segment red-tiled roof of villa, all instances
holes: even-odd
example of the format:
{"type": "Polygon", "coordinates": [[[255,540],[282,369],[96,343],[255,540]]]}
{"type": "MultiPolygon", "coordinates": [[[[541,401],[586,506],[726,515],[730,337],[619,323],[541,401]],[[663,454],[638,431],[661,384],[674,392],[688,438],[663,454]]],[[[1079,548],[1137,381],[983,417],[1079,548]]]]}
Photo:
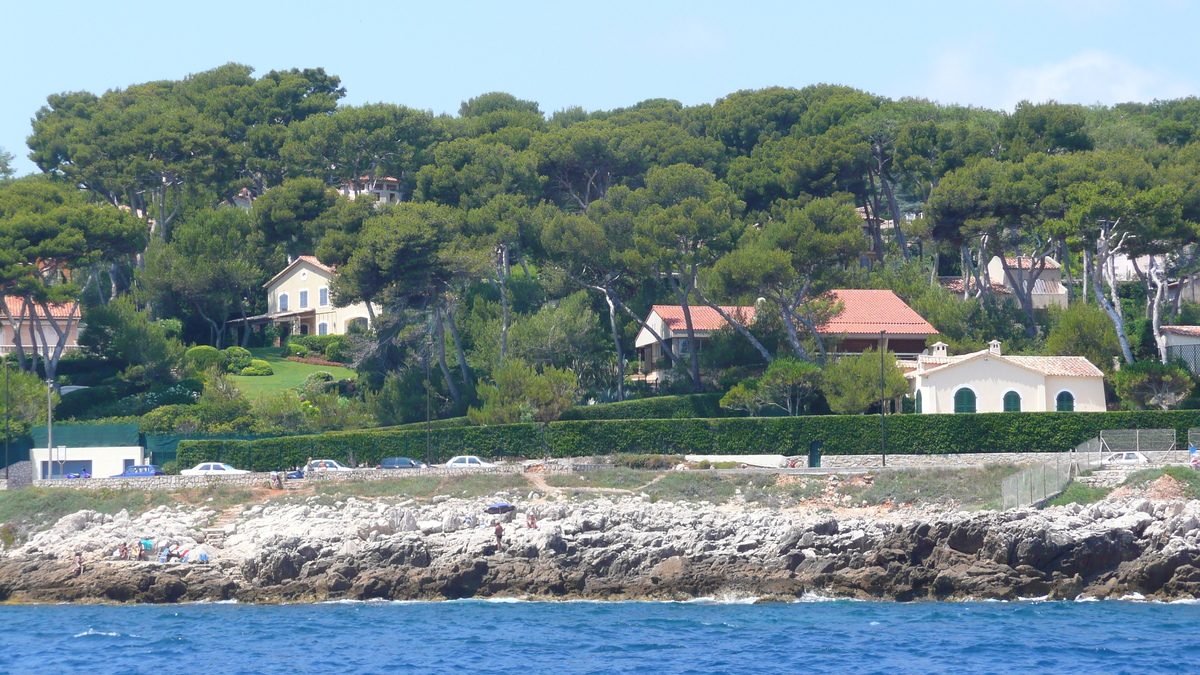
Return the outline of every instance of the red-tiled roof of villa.
{"type": "Polygon", "coordinates": [[[1200,337],[1200,326],[1190,325],[1163,325],[1160,329],[1164,332],[1171,333],[1177,335],[1191,337],[1200,337]]]}
{"type": "MultiPolygon", "coordinates": [[[[51,318],[77,318],[82,316],[78,305],[57,304],[48,304],[51,318]]],[[[19,297],[5,296],[4,299],[9,316],[16,317],[25,312],[24,307],[24,299],[19,297]]],[[[45,317],[46,315],[41,306],[35,303],[34,308],[35,314],[40,317],[45,317]]]]}
{"type": "Polygon", "coordinates": [[[831,290],[832,297],[842,304],[843,310],[817,329],[823,335],[879,334],[882,330],[893,336],[918,336],[925,337],[938,334],[937,330],[902,300],[892,290],[850,289],[831,290]]]}
{"type": "MultiPolygon", "coordinates": [[[[1006,257],[1005,260],[1009,267],[1021,269],[1032,269],[1036,268],[1040,265],[1035,258],[1029,257],[1006,257]]],[[[1052,258],[1044,257],[1045,263],[1043,269],[1060,269],[1060,264],[1052,258]]]]}
{"type": "Polygon", "coordinates": [[[305,262],[322,271],[332,275],[336,271],[334,267],[323,264],[319,259],[311,255],[300,255],[283,269],[266,282],[263,286],[265,288],[270,286],[301,262],[305,262]]]}
{"type": "MultiPolygon", "coordinates": [[[[717,330],[727,325],[726,321],[717,311],[705,305],[695,306],[689,305],[694,330],[717,330]]],[[[686,323],[682,307],[671,305],[654,305],[651,310],[658,315],[672,331],[686,331],[686,323]]],[[[757,309],[753,306],[721,306],[723,310],[745,323],[753,322],[757,309]]]]}

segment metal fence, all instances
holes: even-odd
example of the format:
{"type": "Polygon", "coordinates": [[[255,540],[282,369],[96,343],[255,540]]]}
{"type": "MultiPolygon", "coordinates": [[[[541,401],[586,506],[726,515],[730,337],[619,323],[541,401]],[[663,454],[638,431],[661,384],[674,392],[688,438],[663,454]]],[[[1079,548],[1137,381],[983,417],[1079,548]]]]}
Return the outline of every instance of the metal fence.
{"type": "Polygon", "coordinates": [[[1200,374],[1200,345],[1181,345],[1177,346],[1167,346],[1167,354],[1169,360],[1182,360],[1193,374],[1200,374]]]}
{"type": "Polygon", "coordinates": [[[1085,442],[1071,451],[1063,453],[1048,454],[1046,460],[1025,468],[1002,480],[1002,503],[1004,509],[1017,508],[1040,502],[1060,493],[1072,479],[1087,471],[1100,467],[1104,453],[1102,441],[1097,438],[1085,442]]]}
{"type": "Polygon", "coordinates": [[[1099,437],[1105,453],[1137,451],[1143,453],[1151,463],[1176,463],[1188,461],[1186,448],[1180,449],[1176,440],[1176,429],[1141,429],[1139,430],[1102,430],[1099,437]]]}
{"type": "Polygon", "coordinates": [[[1200,448],[1200,428],[1190,428],[1188,431],[1188,437],[1189,453],[1190,451],[1190,447],[1200,448]]]}

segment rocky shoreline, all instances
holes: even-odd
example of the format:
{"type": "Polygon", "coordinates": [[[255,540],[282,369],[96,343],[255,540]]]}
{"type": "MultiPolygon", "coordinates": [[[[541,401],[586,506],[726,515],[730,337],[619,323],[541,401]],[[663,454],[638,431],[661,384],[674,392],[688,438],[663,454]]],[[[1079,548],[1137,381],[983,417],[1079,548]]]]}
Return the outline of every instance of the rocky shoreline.
{"type": "Polygon", "coordinates": [[[505,516],[503,543],[497,548],[486,500],[435,498],[424,504],[350,499],[327,505],[314,497],[305,502],[257,504],[221,531],[223,542],[204,529],[216,513],[203,507],[160,507],[135,518],[84,511],[66,517],[22,546],[0,554],[0,602],[160,603],[233,600],[249,603],[282,603],[353,599],[431,600],[507,597],[532,599],[675,600],[719,596],[789,601],[810,593],[828,597],[903,601],[936,600],[1119,598],[1135,594],[1162,601],[1200,597],[1200,501],[1156,501],[1132,498],[1036,510],[929,513],[902,510],[876,516],[834,515],[736,505],[653,501],[643,496],[616,499],[516,501],[517,511],[505,516]],[[211,552],[209,564],[115,561],[107,557],[118,542],[145,538],[211,552]],[[74,551],[83,552],[87,568],[80,577],[74,574],[74,551]],[[537,530],[525,526],[530,514],[538,520],[537,530]]]}

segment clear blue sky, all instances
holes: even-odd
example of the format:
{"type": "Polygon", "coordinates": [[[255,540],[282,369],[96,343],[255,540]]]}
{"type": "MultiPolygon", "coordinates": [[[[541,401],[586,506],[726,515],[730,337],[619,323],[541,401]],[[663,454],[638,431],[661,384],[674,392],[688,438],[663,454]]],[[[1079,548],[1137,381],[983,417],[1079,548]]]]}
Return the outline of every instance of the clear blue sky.
{"type": "Polygon", "coordinates": [[[156,79],[175,79],[232,61],[252,65],[260,75],[272,69],[321,66],[342,78],[350,104],[383,101],[454,114],[462,100],[496,89],[539,102],[546,113],[575,104],[591,110],[626,106],[653,97],[675,98],[689,105],[711,101],[736,90],[778,85],[799,87],[818,82],[841,83],[891,97],[912,96],[1007,109],[1023,98],[1092,104],[1196,95],[1200,87],[1195,27],[1200,21],[1200,9],[1193,0],[852,1],[625,1],[410,2],[405,0],[357,3],[214,1],[196,3],[63,0],[54,4],[0,0],[0,145],[16,155],[20,173],[34,170],[25,146],[31,118],[49,93],[79,90],[96,92],[156,79]]]}

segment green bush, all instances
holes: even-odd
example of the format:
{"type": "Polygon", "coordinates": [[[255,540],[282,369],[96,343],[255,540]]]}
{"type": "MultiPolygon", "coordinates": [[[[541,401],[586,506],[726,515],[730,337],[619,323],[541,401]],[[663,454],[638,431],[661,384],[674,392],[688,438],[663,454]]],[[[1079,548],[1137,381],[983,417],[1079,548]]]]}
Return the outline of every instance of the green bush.
{"type": "Polygon", "coordinates": [[[309,354],[309,349],[303,345],[290,342],[285,347],[287,356],[303,358],[307,357],[309,354]]]}
{"type": "Polygon", "coordinates": [[[721,418],[736,414],[721,408],[719,404],[722,395],[718,393],[674,396],[664,396],[613,403],[573,407],[561,416],[560,420],[662,419],[721,418]]]}
{"type": "Polygon", "coordinates": [[[247,367],[242,369],[240,374],[244,376],[269,376],[274,374],[270,365],[267,361],[259,359],[253,359],[247,367]]]}
{"type": "Polygon", "coordinates": [[[90,412],[111,404],[119,398],[117,390],[111,386],[96,386],[70,392],[62,395],[61,399],[55,410],[55,417],[59,419],[68,419],[73,418],[86,419],[90,412]]]}
{"type": "MultiPolygon", "coordinates": [[[[543,456],[561,457],[624,454],[805,454],[811,442],[821,441],[825,455],[875,454],[880,449],[879,418],[871,415],[770,418],[613,420],[554,422],[546,425],[518,424],[478,427],[466,426],[435,428],[430,432],[433,460],[444,460],[459,453],[484,457],[543,456]]],[[[997,413],[965,415],[896,415],[887,418],[887,451],[896,454],[916,454],[1065,451],[1097,435],[1103,429],[1174,428],[1185,439],[1188,428],[1200,426],[1200,411],[1141,411],[1100,413],[997,413]]],[[[422,424],[414,428],[353,431],[241,441],[186,441],[180,444],[179,461],[186,466],[205,461],[227,461],[236,456],[236,465],[266,470],[301,464],[310,456],[369,463],[390,456],[425,457],[425,432],[422,424]]]]}
{"type": "Polygon", "coordinates": [[[248,350],[243,348],[234,346],[223,350],[224,360],[228,372],[233,373],[239,373],[246,368],[251,366],[252,356],[248,350]]]}
{"type": "Polygon", "coordinates": [[[222,352],[211,346],[202,345],[189,348],[185,353],[185,363],[190,366],[193,366],[197,371],[202,372],[221,363],[223,358],[222,352]]]}

